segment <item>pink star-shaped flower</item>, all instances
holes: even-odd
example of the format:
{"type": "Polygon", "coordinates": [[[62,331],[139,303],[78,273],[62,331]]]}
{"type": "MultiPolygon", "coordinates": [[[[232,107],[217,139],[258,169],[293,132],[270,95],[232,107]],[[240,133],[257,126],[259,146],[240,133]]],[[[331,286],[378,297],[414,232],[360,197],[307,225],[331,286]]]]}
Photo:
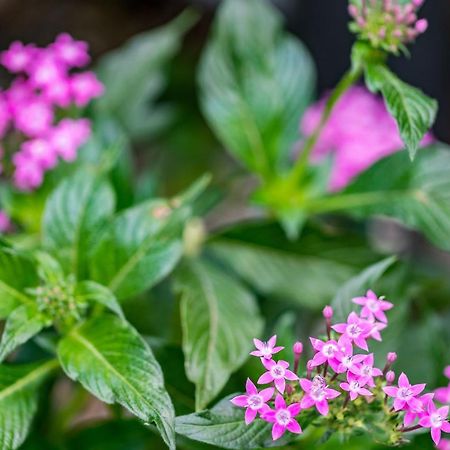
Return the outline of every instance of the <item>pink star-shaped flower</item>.
{"type": "Polygon", "coordinates": [[[363,387],[365,384],[364,379],[360,379],[355,375],[348,371],[347,376],[347,382],[340,383],[340,387],[345,391],[349,392],[350,398],[353,401],[360,396],[372,396],[373,394],[367,389],[363,387]]]}
{"type": "Polygon", "coordinates": [[[393,304],[383,299],[378,297],[372,290],[368,290],[365,296],[353,298],[353,303],[363,306],[361,313],[362,318],[374,319],[375,318],[382,322],[387,323],[387,318],[384,312],[393,308],[393,304]]]}
{"type": "Polygon", "coordinates": [[[431,436],[435,444],[438,445],[441,439],[441,432],[450,433],[450,425],[447,419],[449,411],[449,406],[444,406],[440,408],[436,408],[436,407],[432,401],[428,403],[427,413],[420,419],[419,423],[422,427],[431,428],[431,436]]]}
{"type": "Polygon", "coordinates": [[[353,367],[360,363],[365,359],[367,355],[358,354],[353,356],[353,346],[350,340],[346,336],[342,336],[338,341],[340,352],[337,356],[338,362],[339,360],[339,365],[337,369],[337,373],[345,373],[353,367]]]}
{"type": "Polygon", "coordinates": [[[316,351],[316,353],[311,361],[311,367],[316,367],[321,365],[326,362],[327,362],[336,372],[339,366],[340,350],[338,343],[334,340],[331,340],[324,342],[318,339],[310,338],[311,343],[313,347],[316,351]]]}
{"type": "Polygon", "coordinates": [[[439,388],[434,391],[435,392],[436,400],[441,403],[446,404],[450,404],[450,382],[447,387],[441,387],[439,388]]]}
{"type": "Polygon", "coordinates": [[[434,393],[430,393],[424,395],[419,398],[420,404],[419,403],[415,406],[411,408],[411,407],[405,412],[404,421],[403,423],[406,428],[413,424],[416,419],[424,416],[428,408],[428,404],[432,401],[434,397],[434,393]]]}
{"type": "Polygon", "coordinates": [[[271,359],[270,360],[263,358],[261,358],[262,363],[267,370],[258,380],[258,384],[266,384],[274,382],[275,386],[280,393],[283,394],[285,389],[286,384],[285,380],[289,380],[294,381],[298,379],[297,375],[288,369],[289,363],[281,360],[277,362],[271,359]]]}
{"type": "Polygon", "coordinates": [[[276,347],[276,343],[277,335],[273,335],[266,343],[258,339],[253,339],[254,344],[257,350],[251,352],[250,355],[267,359],[271,359],[273,355],[279,352],[285,348],[277,345],[276,347]]]}
{"type": "Polygon", "coordinates": [[[262,419],[273,424],[272,431],[272,437],[274,441],[278,440],[285,432],[287,430],[295,434],[301,434],[302,430],[298,422],[293,418],[300,413],[301,408],[299,403],[294,403],[288,406],[287,407],[283,397],[278,393],[275,399],[275,410],[270,410],[262,414],[262,419]]]}
{"type": "Polygon", "coordinates": [[[380,369],[373,367],[374,363],[374,354],[366,355],[361,364],[353,365],[350,369],[351,372],[358,377],[358,382],[362,385],[366,384],[370,387],[375,387],[374,378],[382,375],[384,373],[380,369]]]}
{"type": "Polygon", "coordinates": [[[406,374],[402,373],[399,378],[398,387],[390,386],[384,387],[383,390],[388,396],[394,398],[394,409],[397,411],[404,409],[407,406],[415,409],[421,407],[421,402],[415,397],[418,395],[425,389],[426,384],[421,384],[411,385],[408,378],[406,374]]]}
{"type": "Polygon", "coordinates": [[[300,379],[300,384],[305,394],[300,403],[302,409],[307,409],[313,406],[315,406],[317,410],[321,415],[326,416],[329,411],[328,401],[337,397],[342,393],[327,387],[325,379],[318,375],[312,381],[307,379],[300,379]]]}
{"type": "Polygon", "coordinates": [[[347,323],[342,323],[332,326],[333,330],[345,336],[352,342],[357,346],[362,349],[368,351],[368,346],[366,340],[368,337],[372,327],[367,321],[362,319],[354,312],[353,312],[348,315],[347,323]]]}
{"type": "Polygon", "coordinates": [[[246,395],[239,395],[230,400],[235,406],[246,408],[245,417],[245,423],[248,425],[255,419],[258,413],[263,413],[270,409],[266,403],[272,399],[274,392],[274,388],[269,388],[258,391],[253,382],[249,379],[247,379],[246,386],[246,395]]]}

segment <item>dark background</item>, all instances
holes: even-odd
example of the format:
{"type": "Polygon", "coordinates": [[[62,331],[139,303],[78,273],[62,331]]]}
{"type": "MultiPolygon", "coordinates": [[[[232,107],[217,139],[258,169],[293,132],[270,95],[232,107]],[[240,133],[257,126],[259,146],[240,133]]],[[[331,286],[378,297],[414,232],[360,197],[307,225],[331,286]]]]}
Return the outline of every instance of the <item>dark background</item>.
{"type": "MultiPolygon", "coordinates": [[[[214,9],[221,0],[0,0],[0,48],[6,48],[13,39],[47,45],[60,31],[68,31],[76,37],[90,42],[94,58],[119,45],[135,34],[163,24],[175,16],[188,5],[198,7],[203,18],[189,35],[185,44],[195,58],[200,52],[207,35],[214,9]]],[[[349,53],[353,38],[347,30],[347,0],[273,0],[285,14],[288,28],[304,41],[312,53],[318,68],[318,86],[319,94],[334,86],[349,64],[349,53]]],[[[436,134],[442,140],[450,143],[450,0],[427,0],[420,14],[429,19],[430,27],[426,34],[413,46],[411,58],[396,58],[391,61],[391,66],[405,80],[421,88],[428,94],[438,99],[440,104],[440,111],[435,127],[436,134]]]]}

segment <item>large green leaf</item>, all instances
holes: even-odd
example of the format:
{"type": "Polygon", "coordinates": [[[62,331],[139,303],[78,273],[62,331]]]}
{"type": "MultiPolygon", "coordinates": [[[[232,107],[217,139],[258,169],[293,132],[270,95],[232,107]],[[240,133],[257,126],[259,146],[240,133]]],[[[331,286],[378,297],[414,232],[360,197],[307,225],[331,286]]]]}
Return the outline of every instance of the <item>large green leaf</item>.
{"type": "Polygon", "coordinates": [[[154,200],[124,211],[118,215],[102,236],[93,253],[91,261],[91,271],[93,279],[107,286],[121,299],[138,294],[149,288],[167,275],[177,263],[182,253],[181,234],[182,222],[179,211],[172,209],[166,200],[154,200]]]}
{"type": "Polygon", "coordinates": [[[84,169],[77,172],[71,177],[60,184],[48,199],[43,220],[43,239],[44,245],[54,256],[58,258],[68,272],[76,274],[81,279],[85,278],[88,260],[88,255],[94,244],[100,228],[113,213],[115,200],[113,191],[108,182],[91,171],[84,169]]]}
{"type": "Polygon", "coordinates": [[[24,343],[37,334],[44,328],[51,325],[51,321],[48,319],[38,310],[37,305],[30,304],[26,304],[18,307],[9,315],[3,332],[0,344],[0,362],[2,362],[7,355],[20,345],[24,343]]]}
{"type": "Polygon", "coordinates": [[[241,278],[255,288],[259,293],[312,308],[320,308],[332,299],[337,289],[346,281],[358,272],[359,268],[373,262],[373,256],[364,241],[357,236],[334,231],[330,225],[330,232],[325,229],[322,234],[311,228],[305,229],[301,239],[296,242],[287,241],[279,228],[261,225],[250,225],[240,231],[230,232],[210,243],[207,248],[241,278]]]}
{"type": "MultiPolygon", "coordinates": [[[[246,425],[244,419],[244,410],[233,406],[230,401],[230,397],[222,400],[211,409],[196,413],[177,417],[176,420],[176,432],[193,440],[203,442],[220,448],[224,448],[240,450],[248,449],[274,447],[279,446],[286,442],[286,438],[274,443],[271,436],[271,424],[258,419],[253,422],[249,425],[246,425]]],[[[290,438],[295,437],[291,434],[290,438]]]]}
{"type": "Polygon", "coordinates": [[[183,333],[183,347],[187,377],[196,385],[196,410],[202,409],[220,392],[231,374],[247,359],[253,337],[258,336],[262,328],[262,322],[254,298],[237,281],[210,264],[202,261],[197,261],[184,265],[177,275],[176,286],[181,295],[181,317],[183,333]]]}
{"type": "Polygon", "coordinates": [[[45,379],[58,365],[57,361],[53,360],[39,363],[20,366],[0,365],[0,450],[13,450],[18,448],[23,442],[29,432],[30,426],[38,405],[38,388],[45,379]]]}
{"type": "Polygon", "coordinates": [[[217,135],[228,150],[251,170],[265,175],[279,171],[298,135],[298,122],[313,93],[315,72],[312,60],[308,52],[301,43],[283,32],[281,16],[266,0],[227,0],[222,2],[215,24],[212,38],[207,46],[201,62],[199,77],[201,92],[201,104],[204,114],[217,135]]]}
{"type": "Polygon", "coordinates": [[[37,286],[39,282],[36,270],[30,258],[20,252],[15,250],[2,241],[0,241],[0,318],[5,317],[13,311],[15,307],[21,304],[31,304],[34,302],[24,292],[25,289],[37,286]]]}
{"type": "Polygon", "coordinates": [[[386,271],[395,261],[395,257],[390,257],[370,266],[357,275],[346,282],[337,292],[331,304],[334,310],[334,322],[345,322],[349,313],[355,309],[355,305],[351,302],[353,298],[364,295],[368,289],[374,289],[374,283],[377,282],[386,271]]]}
{"type": "Polygon", "coordinates": [[[80,382],[86,389],[106,403],[118,403],[125,407],[145,423],[154,422],[169,447],[175,449],[174,432],[174,412],[170,398],[165,389],[161,370],[150,348],[134,329],[128,323],[113,315],[103,315],[90,320],[75,328],[61,340],[58,346],[58,354],[62,367],[69,377],[80,382]]]}
{"type": "MultiPolygon", "coordinates": [[[[347,209],[360,217],[369,217],[375,214],[385,215],[399,220],[407,226],[422,232],[434,244],[446,250],[450,250],[450,177],[448,176],[450,168],[450,148],[442,143],[436,145],[419,151],[413,165],[409,162],[406,154],[401,152],[388,157],[377,163],[365,172],[351,185],[344,191],[344,195],[338,199],[340,209],[347,209]]],[[[334,199],[330,199],[329,206],[333,206],[334,199]]]]}
{"type": "Polygon", "coordinates": [[[368,64],[366,67],[366,81],[368,86],[372,91],[376,92],[380,91],[384,98],[389,113],[393,116],[397,123],[401,136],[412,160],[415,156],[419,145],[424,136],[430,129],[434,122],[438,107],[436,101],[428,97],[421,91],[409,85],[401,80],[394,74],[384,64],[368,64]]]}
{"type": "Polygon", "coordinates": [[[181,45],[183,36],[196,20],[195,14],[190,11],[186,11],[169,24],[157,29],[143,33],[130,39],[123,47],[109,53],[99,61],[98,74],[105,87],[105,93],[95,104],[100,113],[113,115],[132,136],[138,138],[149,136],[159,131],[170,123],[173,117],[174,111],[172,106],[164,103],[155,105],[156,101],[166,86],[166,66],[178,51],[181,45]]]}

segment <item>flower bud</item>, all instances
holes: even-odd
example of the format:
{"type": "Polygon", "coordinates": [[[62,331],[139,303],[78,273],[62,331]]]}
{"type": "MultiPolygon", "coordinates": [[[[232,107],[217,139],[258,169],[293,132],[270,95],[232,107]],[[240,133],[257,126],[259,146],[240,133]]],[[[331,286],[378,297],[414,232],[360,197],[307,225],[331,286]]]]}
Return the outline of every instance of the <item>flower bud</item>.
{"type": "Polygon", "coordinates": [[[328,305],[323,310],[323,317],[328,320],[330,320],[333,316],[333,314],[334,312],[332,307],[328,305]]]}
{"type": "Polygon", "coordinates": [[[412,0],[412,4],[417,8],[421,7],[424,2],[424,0],[412,0]]]}
{"type": "Polygon", "coordinates": [[[348,11],[351,16],[356,19],[359,15],[359,10],[357,6],[353,4],[350,4],[348,8],[348,11]]]}
{"type": "Polygon", "coordinates": [[[386,373],[386,377],[385,377],[388,384],[392,384],[394,382],[395,378],[395,372],[391,370],[386,373]]]}
{"type": "Polygon", "coordinates": [[[395,352],[391,352],[389,353],[388,353],[387,357],[387,361],[391,364],[393,364],[397,359],[397,354],[395,352]]]}
{"type": "Polygon", "coordinates": [[[428,26],[428,21],[425,19],[421,19],[417,21],[415,25],[415,29],[420,33],[424,33],[427,30],[428,26]]]}
{"type": "Polygon", "coordinates": [[[301,355],[303,351],[303,344],[300,342],[296,342],[293,346],[293,353],[296,355],[301,355]]]}

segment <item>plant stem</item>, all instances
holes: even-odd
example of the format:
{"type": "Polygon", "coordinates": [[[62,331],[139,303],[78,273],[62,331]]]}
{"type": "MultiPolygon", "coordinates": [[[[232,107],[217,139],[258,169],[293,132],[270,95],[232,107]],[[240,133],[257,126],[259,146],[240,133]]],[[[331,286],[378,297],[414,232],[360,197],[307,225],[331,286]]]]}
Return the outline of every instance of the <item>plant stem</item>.
{"type": "Polygon", "coordinates": [[[307,166],[311,154],[325,126],[329,119],[334,107],[342,96],[352,85],[356,83],[362,74],[363,69],[361,65],[358,64],[351,67],[344,75],[330,96],[327,101],[319,123],[313,133],[308,138],[305,143],[304,147],[297,160],[289,176],[289,180],[294,185],[298,184],[307,166]]]}
{"type": "Polygon", "coordinates": [[[403,433],[417,430],[423,427],[420,425],[416,425],[406,428],[401,428],[397,431],[403,432],[403,433]]]}

